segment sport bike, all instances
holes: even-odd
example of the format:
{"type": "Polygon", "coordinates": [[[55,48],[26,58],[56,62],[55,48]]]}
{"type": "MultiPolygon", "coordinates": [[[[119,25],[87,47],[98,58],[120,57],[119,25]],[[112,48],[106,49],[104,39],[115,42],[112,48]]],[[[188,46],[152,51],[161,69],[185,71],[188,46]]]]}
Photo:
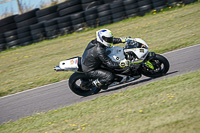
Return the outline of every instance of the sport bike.
{"type": "MultiPolygon", "coordinates": [[[[120,69],[110,69],[103,65],[100,68],[105,69],[112,72],[115,76],[113,83],[112,83],[107,87],[109,87],[133,81],[138,79],[143,75],[145,76],[154,78],[159,77],[165,75],[168,71],[170,66],[168,60],[163,56],[155,53],[148,50],[149,47],[145,41],[139,38],[129,38],[126,42],[124,47],[119,47],[115,46],[106,49],[107,56],[113,61],[118,63],[123,62],[128,62],[129,64],[128,66],[120,69]]],[[[82,96],[88,96],[94,94],[96,94],[101,91],[102,88],[96,87],[96,86],[92,84],[95,79],[91,79],[86,76],[82,70],[81,65],[81,57],[74,57],[60,62],[58,66],[54,67],[55,72],[56,71],[74,71],[74,72],[70,77],[68,81],[69,83],[69,88],[76,94],[82,96]]]]}

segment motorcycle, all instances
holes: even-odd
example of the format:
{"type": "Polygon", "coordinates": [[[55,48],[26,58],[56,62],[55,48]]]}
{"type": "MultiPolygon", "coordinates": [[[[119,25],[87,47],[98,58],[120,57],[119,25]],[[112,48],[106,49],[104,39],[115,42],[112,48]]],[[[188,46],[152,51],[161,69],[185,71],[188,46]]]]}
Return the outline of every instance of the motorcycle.
{"type": "MultiPolygon", "coordinates": [[[[101,65],[102,69],[105,69],[112,72],[115,76],[113,83],[108,86],[109,87],[121,84],[126,83],[139,79],[143,75],[148,77],[155,78],[165,75],[168,72],[170,65],[167,59],[163,56],[159,54],[157,54],[153,52],[149,52],[149,47],[145,41],[139,38],[130,38],[125,42],[125,47],[121,47],[115,46],[106,49],[106,52],[108,56],[112,61],[120,63],[121,61],[125,61],[129,60],[130,65],[131,66],[120,69],[110,69],[105,66],[101,65]]],[[[74,57],[60,62],[58,66],[54,67],[55,72],[56,71],[74,71],[74,72],[70,77],[68,81],[69,81],[69,87],[71,91],[78,95],[83,96],[88,96],[90,95],[99,93],[103,88],[99,88],[92,84],[92,82],[96,79],[91,79],[86,76],[82,70],[81,65],[81,57],[74,57]]]]}

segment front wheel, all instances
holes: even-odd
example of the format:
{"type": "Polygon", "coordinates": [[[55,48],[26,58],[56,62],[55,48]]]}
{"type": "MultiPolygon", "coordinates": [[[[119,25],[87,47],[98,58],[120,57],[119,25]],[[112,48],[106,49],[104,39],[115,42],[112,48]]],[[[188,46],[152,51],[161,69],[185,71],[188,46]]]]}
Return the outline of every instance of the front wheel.
{"type": "Polygon", "coordinates": [[[154,78],[159,77],[164,75],[168,72],[170,65],[168,61],[164,56],[157,54],[156,54],[154,58],[150,59],[149,61],[153,66],[153,68],[148,67],[146,64],[142,65],[140,69],[141,73],[146,76],[148,77],[152,77],[154,78]]]}
{"type": "Polygon", "coordinates": [[[88,96],[94,94],[96,94],[102,89],[92,86],[91,82],[87,76],[83,73],[76,73],[76,72],[72,74],[69,79],[69,86],[72,91],[76,94],[80,96],[88,96]]]}

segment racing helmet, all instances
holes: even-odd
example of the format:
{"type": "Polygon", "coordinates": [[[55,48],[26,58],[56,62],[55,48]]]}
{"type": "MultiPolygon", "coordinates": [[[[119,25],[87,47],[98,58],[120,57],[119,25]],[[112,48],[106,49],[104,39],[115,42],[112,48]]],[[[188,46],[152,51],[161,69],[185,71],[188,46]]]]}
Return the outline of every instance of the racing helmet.
{"type": "Polygon", "coordinates": [[[108,47],[112,47],[113,45],[113,34],[110,30],[106,29],[102,29],[98,31],[97,30],[96,35],[97,41],[104,45],[104,46],[108,47]]]}

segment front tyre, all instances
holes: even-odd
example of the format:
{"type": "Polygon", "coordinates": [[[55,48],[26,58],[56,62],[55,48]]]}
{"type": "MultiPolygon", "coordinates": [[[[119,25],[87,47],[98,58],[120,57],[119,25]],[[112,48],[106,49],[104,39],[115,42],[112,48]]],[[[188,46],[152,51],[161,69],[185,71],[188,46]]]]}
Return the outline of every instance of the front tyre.
{"type": "Polygon", "coordinates": [[[88,77],[83,73],[76,73],[76,72],[72,74],[69,79],[69,86],[72,91],[76,94],[80,96],[88,96],[94,94],[96,94],[102,89],[92,86],[88,77]]]}
{"type": "Polygon", "coordinates": [[[157,54],[156,54],[154,58],[150,59],[149,62],[153,65],[153,69],[147,66],[146,64],[142,65],[141,69],[140,70],[142,74],[148,77],[152,77],[154,78],[159,77],[164,75],[168,72],[170,65],[168,61],[164,56],[157,54]]]}

